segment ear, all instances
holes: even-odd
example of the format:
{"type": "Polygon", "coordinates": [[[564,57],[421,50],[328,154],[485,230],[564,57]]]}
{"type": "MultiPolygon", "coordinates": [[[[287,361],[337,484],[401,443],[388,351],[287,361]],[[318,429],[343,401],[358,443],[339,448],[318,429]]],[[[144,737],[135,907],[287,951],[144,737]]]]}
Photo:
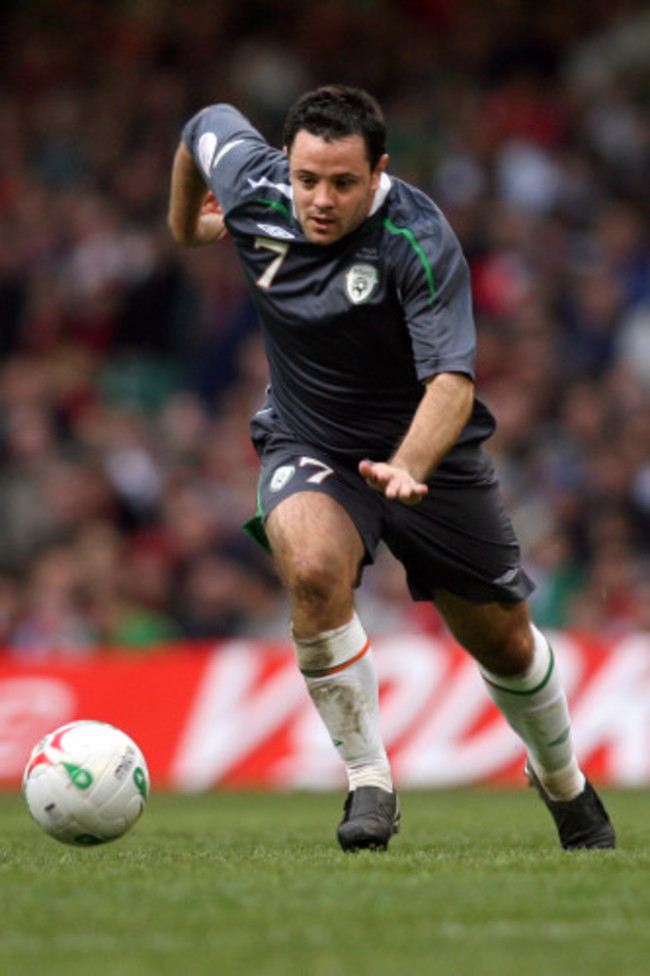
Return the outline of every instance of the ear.
{"type": "Polygon", "coordinates": [[[282,148],[282,150],[285,155],[285,156],[289,157],[289,150],[288,146],[284,145],[282,148]]]}
{"type": "Polygon", "coordinates": [[[389,159],[388,153],[381,156],[381,157],[372,173],[371,180],[371,187],[374,192],[377,189],[382,175],[386,169],[389,159]]]}

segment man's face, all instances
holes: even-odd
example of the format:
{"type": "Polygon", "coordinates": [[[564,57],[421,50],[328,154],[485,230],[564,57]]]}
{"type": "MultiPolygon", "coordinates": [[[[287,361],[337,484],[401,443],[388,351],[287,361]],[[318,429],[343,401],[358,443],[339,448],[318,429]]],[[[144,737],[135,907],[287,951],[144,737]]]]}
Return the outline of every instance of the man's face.
{"type": "Polygon", "coordinates": [[[382,173],[389,157],[383,156],[374,171],[370,167],[363,138],[359,135],[348,136],[329,142],[304,130],[299,130],[289,154],[290,178],[293,189],[296,214],[306,236],[312,243],[330,245],[355,229],[367,218],[382,173]]]}

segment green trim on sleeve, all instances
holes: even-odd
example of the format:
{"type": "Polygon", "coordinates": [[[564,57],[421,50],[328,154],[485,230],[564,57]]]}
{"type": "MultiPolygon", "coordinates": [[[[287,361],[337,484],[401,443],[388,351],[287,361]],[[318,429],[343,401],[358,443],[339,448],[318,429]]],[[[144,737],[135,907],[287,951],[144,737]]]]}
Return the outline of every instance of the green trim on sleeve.
{"type": "Polygon", "coordinates": [[[262,197],[255,197],[256,202],[262,203],[280,212],[287,217],[291,219],[291,212],[289,208],[281,202],[262,197]]]}
{"type": "Polygon", "coordinates": [[[384,225],[390,233],[403,235],[417,254],[423,268],[430,292],[429,304],[433,305],[436,295],[436,288],[432,269],[426,254],[411,230],[407,228],[401,228],[397,226],[387,217],[384,221],[384,225]]]}

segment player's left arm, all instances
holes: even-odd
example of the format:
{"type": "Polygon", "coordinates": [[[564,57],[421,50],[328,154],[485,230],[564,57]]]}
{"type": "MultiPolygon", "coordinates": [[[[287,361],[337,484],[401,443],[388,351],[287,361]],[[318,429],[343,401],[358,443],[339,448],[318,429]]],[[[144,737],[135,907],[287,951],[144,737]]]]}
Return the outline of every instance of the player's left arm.
{"type": "Polygon", "coordinates": [[[197,246],[209,244],[221,240],[227,236],[223,211],[213,194],[209,191],[202,173],[196,164],[193,156],[182,140],[175,153],[172,170],[168,217],[168,225],[175,242],[187,246],[197,246]]]}
{"type": "Polygon", "coordinates": [[[411,504],[419,502],[428,492],[427,479],[455,443],[471,415],[474,396],[474,384],[470,377],[461,373],[439,373],[428,380],[425,392],[404,438],[392,457],[386,462],[360,461],[359,471],[371,488],[381,492],[388,498],[411,504]]]}

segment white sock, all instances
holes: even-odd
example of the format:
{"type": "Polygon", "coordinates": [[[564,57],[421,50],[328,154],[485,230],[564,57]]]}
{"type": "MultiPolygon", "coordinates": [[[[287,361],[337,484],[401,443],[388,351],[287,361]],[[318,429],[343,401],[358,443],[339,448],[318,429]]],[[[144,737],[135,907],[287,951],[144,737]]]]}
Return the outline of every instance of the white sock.
{"type": "Polygon", "coordinates": [[[505,678],[481,669],[489,694],[510,725],[523,741],[528,751],[528,760],[548,795],[555,800],[570,800],[583,791],[585,781],[574,752],[567,701],[550,644],[537,628],[531,625],[534,641],[534,659],[528,671],[521,675],[505,678]]]}
{"type": "Polygon", "coordinates": [[[293,639],[294,646],[299,666],[314,704],[346,766],[350,791],[360,786],[376,786],[391,792],[393,787],[390,767],[379,729],[378,683],[370,643],[356,613],[347,624],[308,639],[293,639]]]}

